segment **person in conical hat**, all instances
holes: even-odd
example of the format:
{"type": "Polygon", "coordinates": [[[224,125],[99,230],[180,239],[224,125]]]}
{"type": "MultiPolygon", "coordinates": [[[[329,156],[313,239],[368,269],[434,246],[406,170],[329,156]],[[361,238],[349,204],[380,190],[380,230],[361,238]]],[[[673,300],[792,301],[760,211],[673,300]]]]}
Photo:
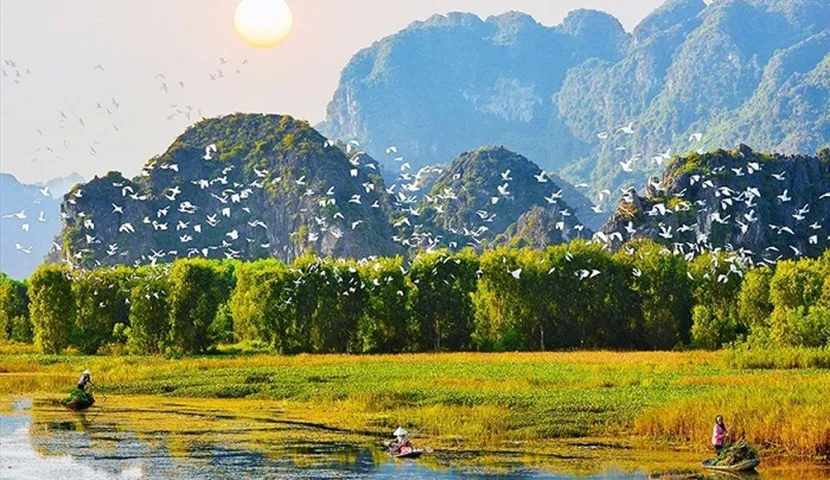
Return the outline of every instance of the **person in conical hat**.
{"type": "Polygon", "coordinates": [[[409,452],[413,449],[410,441],[408,437],[407,438],[408,432],[400,426],[392,434],[397,438],[390,445],[390,452],[394,455],[404,454],[409,452]]]}
{"type": "Polygon", "coordinates": [[[91,373],[89,369],[85,369],[78,381],[77,388],[83,391],[85,391],[87,384],[94,386],[94,384],[91,380],[91,373]]]}

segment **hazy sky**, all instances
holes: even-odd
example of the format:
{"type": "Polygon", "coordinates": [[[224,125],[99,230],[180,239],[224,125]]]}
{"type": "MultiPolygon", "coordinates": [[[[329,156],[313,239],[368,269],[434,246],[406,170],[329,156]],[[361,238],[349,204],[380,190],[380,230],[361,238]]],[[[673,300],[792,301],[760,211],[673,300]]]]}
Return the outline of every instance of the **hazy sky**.
{"type": "Polygon", "coordinates": [[[1,0],[0,5],[0,51],[3,73],[0,85],[0,171],[12,173],[28,183],[78,171],[87,178],[117,169],[132,177],[149,157],[162,153],[175,137],[198,118],[194,110],[191,121],[175,111],[189,104],[207,117],[234,112],[286,113],[316,123],[322,120],[343,68],[354,53],[381,38],[436,13],[467,10],[483,17],[511,10],[527,12],[543,25],[556,25],[573,9],[584,8],[603,10],[616,16],[629,31],[664,0],[288,0],[294,14],[294,29],[286,41],[274,48],[260,51],[241,42],[233,28],[233,12],[239,0],[151,0],[133,1],[99,0],[1,0]],[[221,69],[225,78],[209,79],[221,69]],[[162,80],[167,83],[168,92],[161,91],[162,80]],[[155,77],[161,72],[167,80],[155,77]],[[61,122],[61,111],[68,119],[61,122]]]}

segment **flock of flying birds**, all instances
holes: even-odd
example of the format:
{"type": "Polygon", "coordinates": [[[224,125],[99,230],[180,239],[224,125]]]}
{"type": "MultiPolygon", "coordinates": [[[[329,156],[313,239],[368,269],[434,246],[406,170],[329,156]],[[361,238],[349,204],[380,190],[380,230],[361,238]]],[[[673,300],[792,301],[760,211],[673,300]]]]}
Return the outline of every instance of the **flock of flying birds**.
{"type": "MultiPolygon", "coordinates": [[[[68,113],[63,109],[58,109],[53,125],[43,125],[36,129],[37,137],[42,140],[30,157],[17,159],[22,163],[34,164],[43,160],[58,161],[66,156],[85,155],[97,158],[105,135],[113,135],[121,131],[119,127],[121,104],[120,100],[113,95],[99,100],[82,115],[68,113]],[[89,136],[93,138],[88,144],[78,148],[72,134],[84,132],[80,137],[89,136]]],[[[5,58],[1,70],[3,83],[10,87],[25,85],[27,76],[36,75],[31,68],[23,65],[14,59],[5,58]]],[[[235,66],[223,57],[218,57],[218,68],[205,73],[204,82],[220,81],[230,75],[240,75],[249,61],[245,58],[235,66]]],[[[186,104],[171,103],[166,118],[172,120],[177,117],[185,118],[188,122],[204,118],[201,108],[186,104]]],[[[176,94],[175,90],[184,91],[186,86],[184,79],[169,80],[164,73],[158,72],[153,79],[158,82],[158,91],[162,94],[176,94]]],[[[21,220],[21,230],[28,232],[32,221],[24,210],[4,217],[21,220]]],[[[15,250],[22,254],[33,254],[33,246],[15,242],[15,250]]],[[[109,70],[101,63],[91,66],[92,75],[107,75],[109,70]]],[[[40,222],[46,222],[46,213],[42,210],[35,219],[40,222]]],[[[45,197],[52,196],[47,187],[42,187],[41,194],[45,197]]]]}
{"type": "MultiPolygon", "coordinates": [[[[145,202],[149,197],[137,191],[130,182],[112,182],[111,188],[119,190],[121,203],[112,203],[110,214],[116,217],[118,235],[175,234],[181,247],[173,250],[153,250],[134,259],[133,265],[156,264],[166,258],[186,257],[243,258],[251,249],[248,244],[256,245],[267,255],[289,257],[294,244],[272,245],[275,235],[268,235],[269,225],[245,202],[270,185],[285,185],[298,190],[300,197],[310,197],[304,205],[334,206],[337,201],[333,184],[317,192],[306,177],[284,178],[266,170],[254,169],[255,180],[246,182],[232,172],[234,165],[227,165],[216,177],[190,180],[219,209],[209,211],[207,205],[195,199],[183,199],[181,185],[173,185],[165,189],[156,200],[166,200],[167,204],[141,219],[140,225],[121,221],[130,202],[145,202]],[[220,228],[221,239],[210,245],[200,244],[198,237],[209,230],[220,228]],[[235,212],[243,216],[248,228],[232,218],[235,212]],[[174,222],[167,219],[171,210],[180,214],[174,222]],[[231,227],[219,227],[222,222],[231,227]]],[[[458,208],[458,193],[448,186],[439,192],[423,193],[424,185],[444,172],[442,167],[431,166],[415,171],[393,145],[385,150],[396,170],[396,181],[383,192],[361,169],[378,170],[377,163],[363,160],[366,154],[354,140],[341,145],[348,158],[350,177],[360,179],[361,193],[352,194],[345,203],[377,209],[387,208],[382,193],[388,195],[395,232],[391,240],[409,250],[433,251],[442,248],[478,247],[490,237],[488,224],[494,221],[497,213],[484,208],[477,209],[474,223],[450,230],[454,235],[465,238],[467,242],[451,241],[423,227],[423,209],[428,208],[439,214],[458,208]]],[[[740,265],[753,263],[756,253],[729,245],[713,245],[702,226],[696,222],[674,226],[668,219],[681,211],[695,210],[705,213],[705,222],[736,226],[744,234],[760,220],[754,207],[762,192],[750,186],[740,193],[717,183],[722,167],[708,175],[698,174],[691,177],[691,182],[711,191],[714,202],[684,200],[685,191],[672,194],[680,199],[670,208],[668,202],[653,204],[646,214],[654,219],[659,236],[670,244],[663,252],[682,255],[689,259],[706,252],[727,252],[732,274],[741,275],[740,265]],[[696,240],[691,242],[674,241],[675,235],[693,231],[696,240]],[[732,214],[734,208],[742,204],[743,211],[732,214]]],[[[357,230],[366,218],[346,218],[339,207],[329,216],[313,216],[302,243],[322,243],[325,236],[334,237],[334,244],[345,235],[344,230],[357,230]]],[[[83,232],[86,244],[63,260],[77,267],[84,266],[84,255],[97,249],[101,243],[93,216],[70,206],[83,232]]],[[[629,221],[620,231],[596,232],[589,241],[612,247],[641,232],[629,221]]],[[[488,195],[491,207],[514,199],[513,174],[509,169],[500,173],[499,185],[488,195]]],[[[768,175],[782,183],[785,179],[785,172],[769,172],[759,163],[749,162],[746,166],[732,169],[735,176],[768,175]]],[[[568,219],[572,214],[569,209],[556,209],[556,229],[583,231],[582,225],[568,219]]],[[[596,134],[602,142],[635,134],[634,121],[626,125],[596,134]]],[[[190,105],[170,104],[171,112],[166,117],[203,118],[201,110],[190,105]]],[[[162,93],[185,88],[185,82],[160,73],[154,76],[162,93]]],[[[96,111],[115,117],[120,109],[119,100],[113,97],[96,105],[96,111]]],[[[139,174],[148,177],[155,168],[178,173],[178,164],[151,162],[139,174]]],[[[221,81],[232,68],[224,58],[220,58],[220,67],[208,74],[209,81],[221,81]]],[[[632,172],[643,160],[642,153],[618,162],[622,172],[632,172]]],[[[807,225],[814,232],[808,239],[809,244],[818,245],[825,230],[819,220],[807,225]]],[[[539,200],[540,205],[556,206],[564,196],[560,188],[539,200]]],[[[129,257],[129,253],[113,242],[103,246],[108,257],[129,257]]],[[[806,221],[811,205],[793,206],[793,219],[797,222],[806,221]]],[[[776,246],[769,246],[762,256],[765,263],[774,263],[782,257],[776,246]]],[[[213,161],[220,153],[217,144],[204,145],[203,161],[213,161]]],[[[29,217],[24,210],[4,216],[20,220],[23,231],[29,230],[29,217]]],[[[603,189],[591,209],[602,214],[602,203],[611,196],[611,190],[603,189]]],[[[589,280],[603,274],[598,269],[576,271],[577,279],[589,280]]],[[[793,229],[785,225],[768,225],[777,235],[795,236],[793,229]]],[[[13,60],[4,60],[5,67],[15,70],[15,83],[19,84],[24,74],[13,60]]],[[[635,203],[636,190],[622,188],[622,203],[635,203]]],[[[75,206],[84,195],[84,188],[76,188],[66,201],[75,206]]],[[[650,163],[660,166],[672,156],[669,148],[665,153],[653,156],[650,163]]],[[[777,196],[778,204],[786,204],[793,199],[786,187],[777,196]]],[[[551,178],[542,171],[529,180],[544,184],[551,178]]],[[[666,186],[650,179],[648,188],[665,193],[666,186]]],[[[57,125],[62,128],[72,120],[61,110],[57,125]]],[[[702,143],[703,134],[694,132],[688,139],[691,144],[702,143]]],[[[31,254],[31,248],[18,243],[14,247],[23,254],[31,254]]],[[[803,255],[801,246],[790,244],[792,256],[803,255]]],[[[506,268],[506,272],[518,279],[522,270],[506,268]]],[[[106,74],[106,69],[100,64],[93,67],[95,73],[106,74]]],[[[374,287],[382,281],[393,282],[393,277],[372,280],[374,287]]],[[[327,139],[322,147],[341,147],[327,139]]],[[[370,255],[359,262],[373,262],[378,258],[370,255]]],[[[86,121],[80,117],[76,120],[81,128],[86,128],[86,121]]],[[[89,148],[89,155],[98,155],[94,143],[89,148]]],[[[628,147],[619,145],[613,151],[626,152],[628,147]]],[[[820,196],[819,202],[830,198],[828,191],[820,196]]],[[[350,284],[344,293],[353,292],[356,285],[350,284]]],[[[728,281],[728,274],[719,276],[718,281],[728,281]]],[[[35,221],[46,221],[42,211],[35,221]]],[[[582,183],[574,187],[588,189],[590,185],[582,183]]],[[[242,74],[241,68],[235,68],[232,74],[242,74]]],[[[112,122],[112,133],[119,130],[112,122]]],[[[50,195],[47,187],[40,193],[50,195]]],[[[9,76],[4,67],[3,77],[9,76]]],[[[635,268],[632,275],[640,276],[635,268]]]]}
{"type": "MultiPolygon", "coordinates": [[[[101,143],[101,135],[114,134],[120,131],[119,125],[121,102],[114,96],[109,96],[95,102],[94,110],[86,111],[84,115],[72,114],[62,109],[58,110],[55,124],[37,128],[37,135],[44,140],[31,157],[17,159],[23,163],[34,163],[46,159],[59,159],[65,154],[80,155],[80,150],[74,148],[72,135],[64,135],[62,139],[53,132],[57,130],[67,131],[70,127],[79,128],[94,138],[86,146],[84,153],[94,157],[98,156],[101,143]],[[52,134],[46,134],[51,130],[52,134]]],[[[229,77],[243,74],[245,66],[249,64],[249,60],[245,59],[235,65],[222,57],[218,57],[218,68],[205,72],[204,82],[219,82],[229,77]]],[[[26,77],[34,74],[31,68],[23,66],[16,60],[8,58],[3,60],[2,71],[2,82],[17,86],[25,84],[26,77]]],[[[202,109],[189,104],[169,103],[169,110],[165,115],[168,121],[179,117],[184,118],[189,122],[204,118],[202,109]]],[[[169,77],[160,71],[154,77],[159,93],[173,96],[178,92],[186,91],[186,83],[184,79],[169,77]]],[[[107,75],[109,70],[102,64],[97,64],[91,67],[92,75],[107,75]]]]}

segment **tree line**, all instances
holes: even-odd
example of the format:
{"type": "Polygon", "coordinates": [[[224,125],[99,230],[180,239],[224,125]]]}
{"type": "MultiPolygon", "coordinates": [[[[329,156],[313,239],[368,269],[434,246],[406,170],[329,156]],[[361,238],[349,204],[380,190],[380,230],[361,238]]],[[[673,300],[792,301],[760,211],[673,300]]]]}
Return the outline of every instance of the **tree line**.
{"type": "Polygon", "coordinates": [[[644,349],[717,348],[738,340],[770,345],[830,346],[830,250],[819,258],[780,261],[776,266],[753,267],[744,257],[722,251],[684,258],[649,240],[635,240],[613,255],[596,244],[578,241],[541,250],[501,248],[478,255],[472,251],[424,253],[407,264],[402,257],[350,260],[302,256],[289,265],[273,258],[248,262],[184,259],[158,266],[104,268],[75,272],[62,265],[44,264],[25,282],[0,277],[0,341],[35,342],[44,353],[58,353],[69,347],[90,355],[105,350],[149,354],[190,354],[208,352],[221,343],[248,342],[267,345],[280,353],[377,353],[474,350],[491,351],[534,351],[580,348],[644,349]]]}

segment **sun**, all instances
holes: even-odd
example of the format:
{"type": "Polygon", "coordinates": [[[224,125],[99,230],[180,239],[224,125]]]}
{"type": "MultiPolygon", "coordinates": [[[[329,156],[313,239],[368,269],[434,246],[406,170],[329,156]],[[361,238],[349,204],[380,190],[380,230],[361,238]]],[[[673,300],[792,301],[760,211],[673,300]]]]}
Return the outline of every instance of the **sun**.
{"type": "Polygon", "coordinates": [[[285,0],[241,0],[236,9],[234,17],[234,25],[238,35],[247,43],[253,46],[261,48],[267,48],[275,46],[281,42],[290,34],[293,24],[293,18],[291,10],[285,0]]]}

